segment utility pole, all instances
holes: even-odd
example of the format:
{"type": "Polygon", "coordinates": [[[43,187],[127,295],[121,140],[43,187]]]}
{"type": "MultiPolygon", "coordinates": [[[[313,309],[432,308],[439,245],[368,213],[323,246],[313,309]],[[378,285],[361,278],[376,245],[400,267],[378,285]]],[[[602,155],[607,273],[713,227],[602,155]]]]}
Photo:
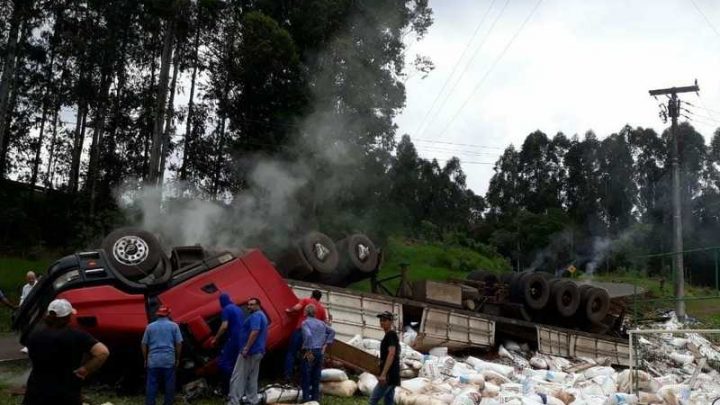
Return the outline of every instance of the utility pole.
{"type": "Polygon", "coordinates": [[[671,119],[672,155],[672,190],[673,212],[673,256],[675,272],[674,291],[676,298],[676,316],[683,321],[686,315],[684,297],[684,281],[683,246],[680,185],[679,154],[677,127],[677,121],[680,109],[680,101],[677,96],[678,93],[695,92],[699,92],[699,88],[696,80],[694,85],[690,86],[650,90],[649,92],[650,96],[669,95],[667,110],[667,114],[671,119]]]}

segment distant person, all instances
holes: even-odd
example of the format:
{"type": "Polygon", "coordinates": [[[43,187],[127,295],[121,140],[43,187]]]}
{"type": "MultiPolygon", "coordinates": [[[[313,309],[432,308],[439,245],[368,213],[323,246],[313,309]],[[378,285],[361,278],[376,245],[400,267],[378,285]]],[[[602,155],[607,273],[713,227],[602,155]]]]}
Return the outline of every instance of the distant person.
{"type": "Polygon", "coordinates": [[[160,379],[164,384],[164,405],[172,405],[175,395],[175,375],[180,359],[183,340],[178,325],[169,319],[171,311],[167,306],[160,306],[156,312],[158,318],[147,326],[142,339],[142,350],[145,361],[145,365],[147,372],[146,399],[146,405],[155,405],[160,379]]]}
{"type": "Polygon", "coordinates": [[[26,275],[26,283],[23,287],[19,303],[19,305],[23,305],[22,304],[30,293],[32,289],[37,283],[37,279],[36,274],[32,271],[28,271],[26,275]]]}
{"type": "Polygon", "coordinates": [[[81,385],[86,378],[101,367],[109,355],[108,348],[86,332],[68,326],[75,311],[70,303],[64,299],[56,299],[49,304],[45,318],[46,328],[37,330],[30,335],[27,342],[32,368],[28,381],[23,405],[38,405],[57,404],[82,405],[81,385]],[[83,358],[87,359],[84,363],[83,358]]]}
{"type": "Polygon", "coordinates": [[[324,322],[315,318],[316,308],[312,304],[305,307],[305,312],[306,318],[301,327],[303,336],[302,349],[303,354],[301,362],[302,383],[303,403],[311,401],[320,401],[320,392],[319,387],[324,355],[327,345],[333,343],[335,334],[334,330],[324,322]]]}
{"type": "Polygon", "coordinates": [[[260,300],[252,297],[247,304],[249,314],[243,323],[241,334],[241,350],[234,367],[230,383],[229,405],[238,405],[242,402],[254,405],[259,402],[258,394],[258,376],[260,363],[265,351],[268,329],[268,319],[260,308],[260,300]]]}
{"type": "Polygon", "coordinates": [[[240,351],[240,342],[242,326],[245,319],[245,315],[241,308],[234,303],[228,294],[222,293],[219,298],[221,309],[221,325],[212,340],[212,346],[216,346],[227,331],[227,338],[220,353],[218,365],[222,377],[223,393],[228,394],[230,380],[234,366],[240,351]]]}
{"type": "Polygon", "coordinates": [[[399,359],[401,350],[397,333],[393,328],[394,315],[390,311],[386,311],[377,315],[380,321],[380,325],[385,333],[381,342],[380,353],[380,366],[381,372],[378,378],[378,383],[372,391],[369,402],[370,405],[377,405],[382,398],[385,405],[392,405],[394,402],[394,396],[395,388],[400,385],[400,372],[399,359]]]}
{"type": "Polygon", "coordinates": [[[16,309],[19,307],[18,306],[10,302],[8,298],[5,295],[1,289],[0,291],[0,302],[1,302],[8,307],[12,309],[16,309]]]}
{"type": "Polygon", "coordinates": [[[305,309],[308,305],[314,305],[315,309],[316,319],[326,322],[328,321],[326,310],[320,301],[322,297],[321,291],[317,290],[312,290],[311,297],[302,299],[292,307],[286,309],[286,312],[290,314],[299,312],[299,314],[295,329],[291,336],[286,355],[284,373],[284,379],[289,382],[292,378],[296,359],[302,344],[303,339],[301,327],[306,318],[305,309]]]}

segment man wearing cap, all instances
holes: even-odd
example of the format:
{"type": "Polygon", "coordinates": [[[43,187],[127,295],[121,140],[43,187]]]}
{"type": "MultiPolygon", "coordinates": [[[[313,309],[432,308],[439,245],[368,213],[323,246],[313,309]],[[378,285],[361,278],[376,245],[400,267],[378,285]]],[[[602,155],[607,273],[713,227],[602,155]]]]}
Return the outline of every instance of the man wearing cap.
{"type": "Polygon", "coordinates": [[[228,405],[239,405],[245,396],[247,403],[254,405],[259,402],[258,393],[258,379],[260,362],[265,352],[265,348],[268,332],[268,320],[260,307],[260,300],[252,297],[247,303],[248,314],[242,326],[240,342],[242,348],[235,364],[231,378],[228,405]]]}
{"type": "Polygon", "coordinates": [[[23,405],[61,404],[74,405],[82,405],[81,385],[83,381],[91,374],[101,367],[109,355],[109,349],[86,332],[69,327],[71,318],[76,312],[66,299],[56,299],[49,304],[45,318],[46,328],[39,329],[30,335],[27,342],[28,352],[33,367],[28,379],[23,405]],[[83,357],[87,358],[83,364],[83,357]]]}
{"type": "Polygon", "coordinates": [[[147,371],[146,400],[146,405],[155,405],[159,382],[163,379],[164,385],[164,405],[172,405],[175,395],[175,370],[179,363],[183,340],[178,325],[169,319],[170,309],[166,306],[162,306],[156,311],[157,319],[148,325],[142,339],[142,350],[147,371]]]}
{"type": "Polygon", "coordinates": [[[392,405],[394,401],[394,396],[395,388],[400,385],[400,365],[399,367],[400,348],[399,339],[397,334],[393,329],[393,324],[394,316],[390,311],[386,311],[377,315],[380,321],[380,325],[385,332],[385,334],[381,342],[380,355],[380,366],[381,372],[378,378],[378,383],[372,392],[369,401],[370,405],[376,405],[382,397],[385,405],[392,405]]]}
{"type": "Polygon", "coordinates": [[[303,343],[302,325],[306,318],[305,308],[309,305],[315,306],[315,318],[323,322],[327,322],[327,311],[320,302],[322,295],[321,291],[317,290],[312,290],[311,297],[302,299],[292,307],[285,309],[288,314],[299,313],[295,330],[291,336],[286,355],[285,361],[284,376],[286,381],[290,381],[292,378],[295,361],[303,343]]]}

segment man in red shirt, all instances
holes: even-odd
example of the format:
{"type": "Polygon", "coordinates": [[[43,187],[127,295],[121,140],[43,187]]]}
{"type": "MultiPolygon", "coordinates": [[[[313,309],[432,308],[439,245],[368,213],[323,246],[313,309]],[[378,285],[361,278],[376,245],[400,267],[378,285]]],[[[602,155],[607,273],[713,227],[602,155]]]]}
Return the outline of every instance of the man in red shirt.
{"type": "Polygon", "coordinates": [[[301,327],[306,318],[305,307],[312,304],[315,308],[315,315],[316,319],[326,322],[328,319],[326,310],[320,302],[322,295],[321,291],[313,289],[311,297],[302,299],[292,307],[286,309],[286,313],[299,313],[298,320],[294,331],[291,337],[286,356],[284,374],[286,381],[290,381],[292,378],[297,355],[302,345],[303,339],[301,327]]]}

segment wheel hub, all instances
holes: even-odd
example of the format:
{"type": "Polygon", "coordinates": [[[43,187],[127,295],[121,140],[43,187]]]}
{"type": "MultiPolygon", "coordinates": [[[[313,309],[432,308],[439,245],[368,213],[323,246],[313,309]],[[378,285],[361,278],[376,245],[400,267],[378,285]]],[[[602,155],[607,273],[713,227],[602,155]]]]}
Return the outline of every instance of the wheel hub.
{"type": "Polygon", "coordinates": [[[147,243],[142,238],[132,235],[128,235],[120,238],[114,243],[112,253],[114,258],[120,263],[127,265],[136,265],[141,263],[146,260],[149,254],[149,248],[147,243]]]}
{"type": "Polygon", "coordinates": [[[357,255],[360,261],[364,262],[365,261],[366,261],[370,254],[370,250],[369,247],[364,245],[358,242],[357,247],[357,255]]]}
{"type": "Polygon", "coordinates": [[[330,249],[329,249],[319,242],[314,244],[313,249],[314,255],[315,253],[316,258],[322,262],[324,262],[327,257],[330,253],[330,249]]]}

